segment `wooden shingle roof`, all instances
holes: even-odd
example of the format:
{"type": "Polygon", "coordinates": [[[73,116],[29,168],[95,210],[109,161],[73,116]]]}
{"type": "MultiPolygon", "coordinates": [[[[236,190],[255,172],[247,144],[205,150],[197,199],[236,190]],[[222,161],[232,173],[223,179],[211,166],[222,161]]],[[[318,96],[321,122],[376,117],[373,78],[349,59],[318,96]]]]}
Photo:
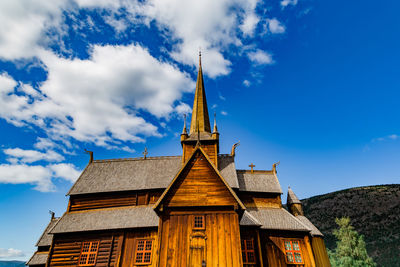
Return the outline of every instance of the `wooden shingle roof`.
{"type": "Polygon", "coordinates": [[[323,235],[319,230],[307,217],[300,215],[299,215],[295,217],[299,220],[311,230],[310,234],[313,236],[323,236],[323,235]]]}
{"type": "Polygon", "coordinates": [[[48,252],[46,251],[44,252],[35,252],[31,258],[30,258],[26,264],[27,265],[31,266],[38,265],[42,265],[46,264],[48,257],[48,252]]]}
{"type": "MultiPolygon", "coordinates": [[[[130,159],[102,160],[96,160],[87,166],[79,178],[71,188],[67,195],[74,195],[92,193],[125,191],[151,189],[166,189],[170,183],[182,166],[181,156],[168,156],[166,157],[154,157],[130,159]]],[[[234,158],[227,155],[218,155],[218,161],[219,171],[231,188],[239,188],[236,172],[234,158]]]]}
{"type": "MultiPolygon", "coordinates": [[[[275,230],[296,231],[309,232],[312,230],[305,225],[293,215],[283,208],[248,208],[246,211],[250,213],[261,225],[261,229],[275,230]]],[[[243,225],[243,216],[239,224],[243,225]]]]}
{"type": "Polygon", "coordinates": [[[60,219],[58,218],[52,218],[51,220],[43,232],[41,236],[36,244],[37,247],[46,246],[51,246],[52,241],[53,239],[53,235],[49,233],[52,228],[57,222],[60,219]]]}
{"type": "Polygon", "coordinates": [[[100,230],[109,230],[133,228],[154,227],[158,227],[159,218],[154,211],[151,206],[135,206],[133,207],[109,208],[90,210],[65,213],[50,231],[50,233],[57,234],[57,233],[80,232],[100,230]]]}
{"type": "Polygon", "coordinates": [[[260,171],[256,170],[252,173],[251,171],[247,170],[237,170],[237,175],[239,186],[239,190],[242,191],[260,192],[277,193],[281,194],[282,192],[281,187],[277,178],[274,172],[270,171],[260,171]]]}

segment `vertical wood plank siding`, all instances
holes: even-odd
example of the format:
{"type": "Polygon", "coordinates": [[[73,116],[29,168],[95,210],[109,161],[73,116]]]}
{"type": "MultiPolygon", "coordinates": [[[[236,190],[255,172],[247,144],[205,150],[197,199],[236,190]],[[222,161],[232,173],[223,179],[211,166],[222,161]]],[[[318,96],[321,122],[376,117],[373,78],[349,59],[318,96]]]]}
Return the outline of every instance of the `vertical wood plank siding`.
{"type": "Polygon", "coordinates": [[[157,230],[139,230],[135,231],[130,231],[126,233],[125,238],[124,247],[122,252],[121,261],[121,266],[136,266],[134,262],[135,260],[136,247],[138,239],[150,239],[153,241],[152,248],[152,253],[151,264],[144,264],[146,265],[141,264],[140,266],[157,266],[158,254],[158,239],[157,230]]]}
{"type": "Polygon", "coordinates": [[[196,206],[226,206],[233,205],[237,202],[215,172],[209,165],[205,157],[200,152],[189,165],[187,169],[182,173],[177,182],[171,190],[166,200],[166,205],[170,207],[185,206],[185,207],[196,206]]]}
{"type": "Polygon", "coordinates": [[[329,260],[329,259],[326,248],[323,238],[319,237],[313,237],[311,242],[316,264],[317,267],[329,267],[331,266],[329,260]]]}
{"type": "Polygon", "coordinates": [[[159,266],[169,266],[173,267],[188,266],[198,266],[194,265],[204,260],[208,267],[217,266],[242,266],[241,252],[240,247],[240,239],[238,219],[238,215],[234,211],[218,212],[213,212],[205,211],[204,213],[200,212],[196,214],[205,214],[205,219],[206,225],[205,230],[193,230],[193,222],[195,214],[172,214],[164,216],[162,223],[162,233],[160,261],[159,266]]]}

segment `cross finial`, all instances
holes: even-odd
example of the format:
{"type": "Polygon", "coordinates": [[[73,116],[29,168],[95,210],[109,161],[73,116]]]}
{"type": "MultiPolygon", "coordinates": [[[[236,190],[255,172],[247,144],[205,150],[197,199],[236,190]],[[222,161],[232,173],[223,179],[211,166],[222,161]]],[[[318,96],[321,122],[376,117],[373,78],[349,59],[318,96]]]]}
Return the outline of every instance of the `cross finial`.
{"type": "Polygon", "coordinates": [[[144,159],[146,159],[148,154],[147,147],[145,147],[144,152],[141,153],[144,155],[144,159]]]}
{"type": "Polygon", "coordinates": [[[254,169],[252,169],[256,166],[252,163],[248,166],[251,167],[251,173],[254,173],[254,169]]]}

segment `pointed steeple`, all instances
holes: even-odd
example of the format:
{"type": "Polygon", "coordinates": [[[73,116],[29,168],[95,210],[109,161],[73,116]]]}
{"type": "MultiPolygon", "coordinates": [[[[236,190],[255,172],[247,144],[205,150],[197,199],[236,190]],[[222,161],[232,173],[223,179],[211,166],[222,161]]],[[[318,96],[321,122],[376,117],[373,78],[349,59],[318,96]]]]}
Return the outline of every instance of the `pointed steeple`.
{"type": "Polygon", "coordinates": [[[206,132],[211,133],[211,129],[210,124],[207,104],[204,85],[202,70],[201,61],[201,52],[199,52],[199,69],[197,79],[196,88],[191,121],[190,130],[190,135],[199,133],[206,132]]]}
{"type": "Polygon", "coordinates": [[[304,215],[302,206],[301,202],[295,194],[290,187],[288,187],[287,204],[287,206],[290,212],[295,216],[301,215],[302,216],[304,215]]]}
{"type": "Polygon", "coordinates": [[[288,205],[291,204],[301,204],[300,200],[298,198],[290,187],[288,187],[287,203],[288,205]]]}
{"type": "Polygon", "coordinates": [[[184,114],[184,124],[183,129],[181,135],[187,135],[186,120],[186,114],[184,114]]]}
{"type": "Polygon", "coordinates": [[[217,125],[216,118],[216,114],[214,111],[214,122],[213,133],[218,133],[217,125]]]}

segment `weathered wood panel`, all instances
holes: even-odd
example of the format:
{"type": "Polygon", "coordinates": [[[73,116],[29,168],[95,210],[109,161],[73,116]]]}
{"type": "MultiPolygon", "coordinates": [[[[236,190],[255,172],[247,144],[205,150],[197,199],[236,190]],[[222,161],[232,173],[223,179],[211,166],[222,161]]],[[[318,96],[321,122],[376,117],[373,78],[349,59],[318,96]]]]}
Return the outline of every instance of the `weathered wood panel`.
{"type": "Polygon", "coordinates": [[[96,194],[77,196],[71,196],[70,198],[69,211],[74,211],[94,209],[103,208],[115,207],[128,206],[143,205],[154,204],[162,193],[161,189],[160,191],[140,192],[124,192],[114,193],[96,194]]]}
{"type": "Polygon", "coordinates": [[[95,266],[103,267],[106,266],[115,266],[117,255],[117,249],[119,241],[115,236],[120,234],[104,233],[91,234],[73,234],[57,236],[54,238],[54,242],[51,255],[49,261],[49,266],[77,266],[79,258],[81,252],[82,242],[89,241],[100,241],[97,257],[96,264],[95,266]]]}
{"type": "Polygon", "coordinates": [[[331,266],[329,260],[329,259],[326,248],[323,238],[319,237],[313,237],[311,241],[315,259],[316,265],[318,267],[329,267],[331,266]]]}
{"type": "Polygon", "coordinates": [[[183,172],[169,192],[164,205],[171,207],[184,206],[226,206],[235,205],[236,201],[226,186],[218,176],[216,172],[212,168],[204,156],[199,151],[183,172]]]}
{"type": "Polygon", "coordinates": [[[219,266],[242,266],[238,215],[233,211],[207,211],[201,212],[172,213],[163,216],[160,251],[160,266],[180,267],[181,266],[194,266],[199,267],[198,263],[204,260],[208,267],[219,266]],[[194,215],[205,215],[205,230],[197,230],[193,229],[194,215]]]}
{"type": "MultiPolygon", "coordinates": [[[[217,150],[217,143],[218,142],[214,141],[209,142],[203,141],[200,146],[205,151],[207,155],[210,159],[213,164],[217,167],[218,163],[217,156],[218,155],[217,150]]],[[[185,163],[186,162],[193,152],[197,144],[193,143],[191,144],[184,144],[183,151],[184,159],[183,157],[185,163]]]]}
{"type": "Polygon", "coordinates": [[[133,231],[133,230],[126,233],[125,238],[124,246],[121,257],[121,266],[157,266],[158,256],[158,241],[157,230],[139,230],[133,231]],[[151,264],[142,265],[144,264],[136,265],[135,262],[135,257],[137,241],[141,239],[149,239],[153,240],[152,256],[151,264]]]}
{"type": "Polygon", "coordinates": [[[315,267],[315,263],[311,249],[309,241],[308,236],[300,237],[289,237],[287,232],[284,237],[280,236],[270,236],[267,238],[266,247],[267,252],[268,266],[276,266],[280,267],[293,266],[297,265],[287,265],[286,260],[284,242],[285,240],[289,240],[293,241],[294,240],[299,241],[302,256],[305,267],[315,267]]]}
{"type": "Polygon", "coordinates": [[[239,196],[244,205],[248,208],[263,208],[267,207],[272,208],[280,208],[282,207],[282,203],[281,199],[280,194],[273,194],[257,193],[251,192],[253,193],[249,193],[245,192],[247,193],[241,193],[239,196]]]}

